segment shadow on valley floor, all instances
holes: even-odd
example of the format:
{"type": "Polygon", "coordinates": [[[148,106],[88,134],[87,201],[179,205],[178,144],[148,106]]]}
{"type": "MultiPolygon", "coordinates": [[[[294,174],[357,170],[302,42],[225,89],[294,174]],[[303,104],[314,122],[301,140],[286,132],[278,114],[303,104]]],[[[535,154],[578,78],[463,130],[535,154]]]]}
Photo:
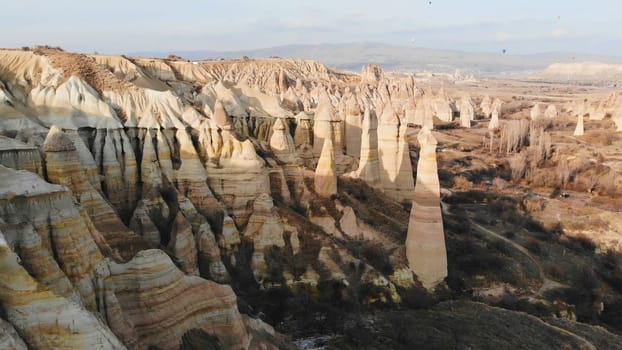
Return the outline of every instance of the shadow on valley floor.
{"type": "MultiPolygon", "coordinates": [[[[237,274],[233,280],[248,282],[234,285],[242,312],[259,316],[274,326],[280,332],[291,335],[303,348],[362,349],[461,348],[467,346],[478,348],[495,348],[494,334],[515,334],[511,348],[558,348],[562,343],[571,348],[590,348],[585,344],[592,344],[598,348],[619,348],[622,341],[615,333],[622,334],[622,254],[611,252],[599,252],[588,237],[570,238],[559,227],[548,231],[528,214],[528,200],[482,191],[455,192],[443,199],[446,206],[444,218],[449,274],[446,283],[431,294],[421,288],[397,289],[403,303],[395,304],[390,302],[366,304],[360,302],[379,293],[373,286],[354,283],[348,287],[334,281],[320,282],[316,288],[300,288],[293,290],[283,287],[265,290],[258,287],[250,272],[251,251],[243,246],[238,260],[239,266],[247,266],[246,279],[237,274]],[[613,333],[575,322],[575,320],[604,327],[613,333]],[[535,337],[533,332],[543,332],[555,337],[535,337]],[[474,314],[487,316],[471,318],[474,314]]],[[[316,262],[319,249],[329,243],[342,244],[353,255],[385,273],[391,273],[399,252],[389,251],[374,241],[337,239],[326,234],[300,213],[285,206],[278,206],[279,213],[299,229],[302,250],[294,255],[289,242],[285,248],[268,251],[266,258],[270,269],[274,269],[275,282],[284,282],[279,277],[287,270],[299,276],[310,263],[322,276],[322,268],[316,262]]],[[[378,228],[394,240],[404,242],[407,227],[399,222],[408,219],[409,207],[389,200],[371,188],[340,181],[340,193],[333,200],[315,204],[334,214],[336,208],[327,208],[337,199],[344,204],[353,206],[363,221],[378,224],[378,228]]],[[[348,272],[355,276],[359,267],[353,265],[348,272]]]]}

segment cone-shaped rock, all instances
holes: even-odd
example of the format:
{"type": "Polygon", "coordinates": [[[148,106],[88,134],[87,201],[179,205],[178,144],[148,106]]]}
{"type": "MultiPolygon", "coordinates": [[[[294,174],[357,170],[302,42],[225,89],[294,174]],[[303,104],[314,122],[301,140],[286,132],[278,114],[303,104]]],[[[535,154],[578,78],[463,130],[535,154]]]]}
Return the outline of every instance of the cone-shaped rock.
{"type": "Polygon", "coordinates": [[[578,121],[573,135],[576,136],[582,136],[584,133],[584,124],[583,115],[579,115],[578,117],[578,121]]]}
{"type": "Polygon", "coordinates": [[[358,177],[372,186],[378,186],[380,182],[380,175],[378,153],[378,136],[377,132],[378,124],[377,118],[374,112],[371,112],[369,108],[365,108],[365,110],[362,125],[362,135],[360,157],[359,167],[357,171],[358,177]]]}
{"type": "Polygon", "coordinates": [[[229,127],[231,126],[231,120],[227,114],[227,113],[221,101],[220,100],[216,100],[214,107],[213,116],[213,118],[215,122],[220,128],[229,127]]]}
{"type": "Polygon", "coordinates": [[[550,104],[545,111],[544,115],[545,115],[546,118],[555,118],[558,116],[558,112],[556,106],[552,104],[550,104]]]}
{"type": "Polygon", "coordinates": [[[419,133],[418,138],[421,147],[417,170],[417,177],[415,191],[406,241],[406,251],[409,267],[416,275],[425,288],[432,289],[447,277],[447,259],[440,202],[440,188],[437,168],[436,151],[437,141],[428,129],[424,127],[419,133]]]}
{"type": "Polygon", "coordinates": [[[313,130],[314,137],[313,138],[313,153],[316,157],[320,155],[324,146],[324,139],[331,139],[331,144],[333,141],[333,133],[331,125],[334,117],[334,111],[328,95],[325,92],[320,95],[320,99],[315,112],[313,130]]]}
{"type": "Polygon", "coordinates": [[[315,192],[322,197],[329,197],[332,195],[337,193],[337,180],[335,166],[335,159],[332,140],[329,138],[325,138],[322,150],[315,173],[314,182],[315,192]]]}
{"type": "Polygon", "coordinates": [[[480,108],[485,117],[488,118],[490,115],[491,117],[492,109],[492,104],[490,96],[486,95],[487,96],[484,96],[480,104],[480,108]]]}
{"type": "Polygon", "coordinates": [[[351,156],[357,157],[360,155],[361,139],[361,122],[360,108],[355,96],[351,94],[346,104],[345,129],[345,137],[346,153],[351,156]]]}
{"type": "Polygon", "coordinates": [[[493,130],[499,128],[499,114],[497,109],[493,109],[491,119],[489,123],[488,128],[489,130],[493,130]]]}
{"type": "Polygon", "coordinates": [[[280,160],[287,163],[291,163],[296,161],[296,156],[295,149],[291,135],[287,132],[286,128],[281,118],[277,118],[274,123],[273,128],[272,126],[273,132],[269,144],[271,149],[276,157],[280,160]]]}
{"type": "Polygon", "coordinates": [[[460,102],[459,106],[460,114],[460,121],[461,127],[470,128],[471,126],[471,122],[474,118],[474,111],[473,106],[469,98],[463,97],[460,102]]]}

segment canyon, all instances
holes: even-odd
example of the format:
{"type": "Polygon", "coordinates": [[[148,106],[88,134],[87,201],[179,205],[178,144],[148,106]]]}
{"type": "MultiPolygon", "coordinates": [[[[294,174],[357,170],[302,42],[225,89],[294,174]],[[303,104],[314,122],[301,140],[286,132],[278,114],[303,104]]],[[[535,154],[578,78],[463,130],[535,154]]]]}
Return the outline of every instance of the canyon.
{"type": "MultiPolygon", "coordinates": [[[[432,312],[449,318],[452,309],[464,316],[481,309],[487,320],[518,318],[520,331],[540,327],[539,336],[577,348],[591,348],[596,341],[614,344],[621,339],[615,322],[598,318],[619,303],[617,264],[599,280],[604,290],[585,307],[596,316],[568,326],[516,307],[495,308],[518,288],[526,290],[522,297],[564,320],[576,321],[578,302],[556,302],[531,287],[537,283],[526,257],[505,246],[499,255],[516,258],[513,284],[477,270],[456,277],[479,263],[460,264],[484,247],[496,250],[477,224],[499,231],[520,230],[518,246],[540,247],[552,241],[528,236],[533,232],[555,232],[567,242],[589,242],[595,246],[585,265],[622,251],[622,225],[619,216],[622,187],[622,92],[600,87],[542,86],[532,82],[480,81],[443,76],[422,78],[367,64],[359,74],[333,70],[316,61],[280,58],[189,61],[178,57],[156,58],[79,54],[51,48],[0,49],[0,346],[12,349],[83,348],[118,349],[186,349],[201,348],[244,349],[294,349],[306,336],[295,304],[359,308],[416,306],[421,320],[428,320],[432,312]],[[493,210],[514,201],[520,197],[513,219],[493,210]],[[480,232],[475,241],[459,234],[468,229],[480,232]],[[512,222],[522,214],[533,221],[512,222]]],[[[547,267],[546,274],[557,276],[559,287],[571,284],[562,278],[564,267],[547,267]]],[[[376,317],[387,324],[393,321],[363,311],[362,330],[376,317]]],[[[324,322],[322,317],[308,321],[314,329],[324,322]]],[[[578,257],[565,251],[562,260],[578,257]]],[[[334,327],[344,331],[347,319],[334,327]]],[[[340,320],[349,312],[341,309],[340,320]]]]}

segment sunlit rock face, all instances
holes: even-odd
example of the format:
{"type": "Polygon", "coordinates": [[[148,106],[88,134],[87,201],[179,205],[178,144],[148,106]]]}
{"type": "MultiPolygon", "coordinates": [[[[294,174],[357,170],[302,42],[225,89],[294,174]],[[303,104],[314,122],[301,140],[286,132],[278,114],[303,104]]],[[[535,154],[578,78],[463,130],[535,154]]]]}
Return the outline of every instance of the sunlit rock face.
{"type": "Polygon", "coordinates": [[[323,285],[343,285],[343,297],[356,300],[355,285],[373,286],[361,302],[400,303],[396,288],[414,285],[398,241],[369,221],[361,204],[341,204],[340,200],[358,201],[345,192],[367,183],[387,203],[414,199],[414,185],[406,135],[408,120],[418,118],[417,109],[425,109],[419,124],[432,124],[432,118],[451,110],[447,95],[431,96],[427,103],[411,75],[395,80],[378,67],[368,67],[363,76],[333,71],[316,62],[284,59],[221,61],[194,63],[171,58],[165,60],[68,53],[44,48],[35,52],[0,50],[0,179],[0,258],[7,262],[0,265],[0,301],[2,305],[0,347],[29,348],[176,349],[194,333],[215,335],[224,348],[276,348],[273,329],[261,321],[240,314],[231,285],[250,284],[264,290],[281,287],[317,295],[323,285]],[[358,239],[360,235],[371,241],[378,241],[395,253],[396,272],[380,271],[335,238],[358,239]]]}
{"type": "Polygon", "coordinates": [[[420,145],[420,154],[417,166],[417,179],[408,228],[408,232],[406,240],[406,253],[410,268],[417,276],[419,280],[425,288],[432,289],[447,277],[447,261],[442,216],[440,205],[440,188],[437,169],[436,150],[437,141],[427,128],[423,128],[417,137],[420,145]]]}
{"type": "Polygon", "coordinates": [[[337,179],[335,167],[335,159],[334,155],[333,144],[330,138],[324,139],[324,145],[315,171],[314,184],[315,192],[322,197],[329,197],[337,193],[337,179]]]}

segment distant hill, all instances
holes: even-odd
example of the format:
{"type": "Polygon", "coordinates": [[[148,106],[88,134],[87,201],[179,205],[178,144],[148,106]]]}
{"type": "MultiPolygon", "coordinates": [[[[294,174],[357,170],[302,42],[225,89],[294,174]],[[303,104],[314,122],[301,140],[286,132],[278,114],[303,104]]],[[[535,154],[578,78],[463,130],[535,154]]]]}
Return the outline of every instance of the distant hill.
{"type": "Polygon", "coordinates": [[[556,63],[549,66],[541,72],[533,74],[530,78],[539,80],[552,81],[590,82],[601,82],[615,84],[622,82],[622,64],[609,64],[598,62],[578,62],[576,63],[556,63]]]}
{"type": "Polygon", "coordinates": [[[451,73],[457,69],[466,74],[473,74],[480,77],[526,76],[545,69],[551,64],[563,62],[583,62],[622,63],[622,57],[605,56],[574,53],[548,53],[525,55],[516,55],[499,53],[453,51],[379,44],[375,43],[353,43],[351,44],[291,45],[244,51],[212,51],[208,50],[157,52],[136,52],[127,54],[154,57],[165,57],[172,53],[191,60],[206,59],[233,58],[247,56],[252,58],[276,56],[283,57],[293,57],[317,60],[331,67],[349,71],[359,72],[364,65],[374,63],[387,70],[393,70],[409,72],[422,71],[451,73]]]}

